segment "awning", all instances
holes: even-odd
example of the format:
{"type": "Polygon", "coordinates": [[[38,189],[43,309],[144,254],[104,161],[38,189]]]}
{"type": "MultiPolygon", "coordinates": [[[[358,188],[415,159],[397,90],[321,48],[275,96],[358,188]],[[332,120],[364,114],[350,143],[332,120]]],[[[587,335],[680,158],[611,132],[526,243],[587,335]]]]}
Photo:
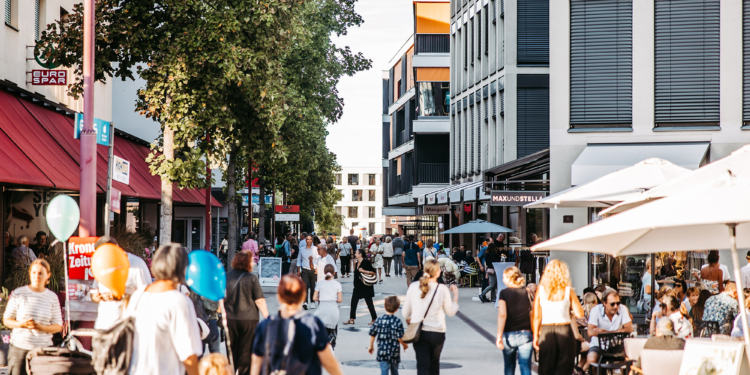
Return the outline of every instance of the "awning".
{"type": "Polygon", "coordinates": [[[695,142],[693,143],[651,143],[629,144],[591,144],[587,146],[571,167],[571,185],[575,186],[585,184],[605,175],[633,165],[645,159],[652,158],[660,158],[671,162],[676,165],[693,170],[698,168],[705,163],[708,150],[709,142],[695,142]]]}
{"type": "MultiPolygon", "coordinates": [[[[23,185],[33,185],[51,188],[55,186],[11,140],[4,132],[0,131],[0,158],[3,162],[0,165],[0,182],[23,185]]],[[[2,118],[0,115],[0,128],[2,128],[2,118]]]]}
{"type": "Polygon", "coordinates": [[[416,216],[416,207],[397,207],[382,207],[382,216],[416,216]]]}
{"type": "Polygon", "coordinates": [[[483,181],[477,181],[472,183],[471,183],[463,189],[463,202],[472,202],[478,200],[478,190],[483,186],[483,181]]]}
{"type": "MultiPolygon", "coordinates": [[[[473,181],[441,188],[426,194],[418,198],[418,205],[433,204],[438,204],[457,203],[462,201],[462,191],[465,195],[467,190],[474,190],[473,200],[477,200],[477,188],[481,187],[483,183],[482,181],[473,181]]],[[[469,192],[470,196],[473,193],[469,192]]],[[[464,201],[466,200],[464,195],[464,201]]]]}

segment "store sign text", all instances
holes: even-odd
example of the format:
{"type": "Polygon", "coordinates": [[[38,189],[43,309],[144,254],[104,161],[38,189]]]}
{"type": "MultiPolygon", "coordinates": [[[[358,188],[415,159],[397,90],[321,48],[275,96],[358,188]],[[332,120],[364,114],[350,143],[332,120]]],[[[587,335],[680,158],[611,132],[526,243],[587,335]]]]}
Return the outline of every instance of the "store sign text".
{"type": "Polygon", "coordinates": [[[547,192],[539,191],[491,191],[491,206],[523,206],[541,199],[547,196],[547,192]]]}
{"type": "Polygon", "coordinates": [[[437,205],[433,206],[424,206],[423,209],[423,214],[426,215],[431,215],[448,214],[450,213],[450,209],[448,205],[437,205]]]}
{"type": "Polygon", "coordinates": [[[99,237],[70,237],[68,244],[68,257],[69,279],[88,280],[94,278],[90,268],[91,266],[91,258],[95,251],[94,246],[99,237]]]}
{"type": "Polygon", "coordinates": [[[32,70],[32,85],[67,85],[67,70],[44,70],[32,70]]]}

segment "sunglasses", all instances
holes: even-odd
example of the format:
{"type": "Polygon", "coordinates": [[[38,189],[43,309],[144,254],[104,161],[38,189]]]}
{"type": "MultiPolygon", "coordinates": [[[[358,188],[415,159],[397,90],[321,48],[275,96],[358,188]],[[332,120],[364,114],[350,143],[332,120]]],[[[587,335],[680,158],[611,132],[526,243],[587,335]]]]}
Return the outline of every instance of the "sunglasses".
{"type": "Polygon", "coordinates": [[[614,302],[607,304],[612,307],[618,306],[622,303],[620,302],[614,302]]]}

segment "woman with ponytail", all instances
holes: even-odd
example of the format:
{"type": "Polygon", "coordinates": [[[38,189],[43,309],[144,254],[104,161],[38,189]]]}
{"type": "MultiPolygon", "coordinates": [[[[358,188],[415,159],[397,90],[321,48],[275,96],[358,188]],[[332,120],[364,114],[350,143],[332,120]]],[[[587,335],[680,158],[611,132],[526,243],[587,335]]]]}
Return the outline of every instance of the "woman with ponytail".
{"type": "Polygon", "coordinates": [[[314,314],[325,324],[327,330],[330,344],[335,350],[337,334],[337,327],[340,315],[338,305],[343,299],[341,284],[332,277],[335,272],[335,267],[328,263],[324,268],[325,279],[316,284],[313,300],[320,303],[314,314]]]}
{"type": "Polygon", "coordinates": [[[498,321],[496,347],[504,352],[504,375],[515,375],[517,358],[521,375],[531,375],[531,362],[533,350],[532,343],[531,320],[530,315],[532,307],[532,298],[525,287],[525,277],[517,267],[512,266],[505,269],[502,276],[506,288],[500,291],[498,299],[498,321]]]}
{"type": "Polygon", "coordinates": [[[453,316],[458,312],[458,290],[455,284],[450,286],[450,293],[446,286],[438,283],[438,279],[441,274],[441,269],[438,261],[434,259],[428,259],[424,264],[424,272],[419,281],[411,284],[408,289],[402,312],[407,324],[422,322],[422,328],[419,336],[419,340],[414,343],[414,347],[416,355],[418,375],[438,375],[440,356],[445,340],[446,324],[444,315],[453,316]]]}

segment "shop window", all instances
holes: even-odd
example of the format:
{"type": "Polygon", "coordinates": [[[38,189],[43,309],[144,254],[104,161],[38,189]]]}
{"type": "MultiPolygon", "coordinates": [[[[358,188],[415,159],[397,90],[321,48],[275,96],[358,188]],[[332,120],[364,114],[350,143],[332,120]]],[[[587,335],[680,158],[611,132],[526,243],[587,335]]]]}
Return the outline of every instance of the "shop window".
{"type": "Polygon", "coordinates": [[[342,174],[336,174],[335,177],[335,185],[342,185],[342,174]]]}
{"type": "Polygon", "coordinates": [[[368,218],[375,218],[376,216],[376,212],[375,207],[368,207],[368,218]]]}
{"type": "Polygon", "coordinates": [[[372,201],[376,201],[376,191],[374,190],[368,190],[368,200],[372,202],[372,201]]]}
{"type": "Polygon", "coordinates": [[[418,82],[419,98],[418,116],[449,116],[450,83],[449,82],[418,82]]]}
{"type": "Polygon", "coordinates": [[[358,180],[359,175],[357,174],[348,174],[348,185],[359,185],[359,178],[358,180]]]}
{"type": "Polygon", "coordinates": [[[362,201],[363,199],[363,197],[362,190],[352,190],[352,201],[362,201]]]}
{"type": "MultiPolygon", "coordinates": [[[[348,217],[351,218],[357,218],[358,216],[358,207],[348,207],[348,217]]],[[[358,223],[353,223],[353,225],[356,225],[358,223]]]]}
{"type": "Polygon", "coordinates": [[[336,214],[341,215],[342,213],[342,207],[340,206],[336,206],[335,209],[336,214]]]}
{"type": "Polygon", "coordinates": [[[376,175],[374,174],[368,174],[368,185],[373,186],[376,184],[376,175]]]}

